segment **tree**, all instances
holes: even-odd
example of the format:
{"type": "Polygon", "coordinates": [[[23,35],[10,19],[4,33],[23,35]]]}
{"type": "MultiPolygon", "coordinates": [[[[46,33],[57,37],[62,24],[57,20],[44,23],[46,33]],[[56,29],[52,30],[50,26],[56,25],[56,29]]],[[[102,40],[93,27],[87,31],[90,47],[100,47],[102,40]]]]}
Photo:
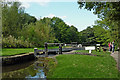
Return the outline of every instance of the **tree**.
{"type": "Polygon", "coordinates": [[[101,20],[102,23],[100,24],[103,24],[102,27],[107,27],[108,28],[110,32],[109,32],[111,35],[112,39],[110,40],[114,40],[114,38],[117,44],[119,42],[119,38],[120,38],[118,34],[120,34],[119,32],[120,32],[119,26],[120,20],[120,16],[119,18],[120,14],[120,2],[111,2],[113,3],[107,2],[79,2],[78,0],[79,8],[83,8],[81,7],[86,6],[84,8],[91,11],[92,9],[93,11],[93,13],[98,15],[98,16],[101,20]]]}
{"type": "Polygon", "coordinates": [[[72,25],[73,26],[71,26],[67,29],[67,33],[68,43],[74,42],[78,42],[79,44],[79,42],[78,29],[72,25]]]}
{"type": "Polygon", "coordinates": [[[30,14],[24,13],[24,9],[25,8],[21,7],[21,3],[19,2],[6,2],[2,7],[2,15],[3,13],[2,18],[2,23],[3,29],[2,27],[3,31],[2,29],[3,32],[2,33],[4,37],[9,37],[7,36],[11,35],[17,38],[19,34],[19,31],[23,29],[22,28],[26,25],[30,24],[31,23],[35,23],[36,22],[36,18],[32,16],[28,15],[30,14]]]}
{"type": "Polygon", "coordinates": [[[40,21],[38,21],[34,24],[30,24],[24,28],[22,34],[24,38],[24,40],[27,40],[31,42],[34,46],[39,47],[44,46],[44,43],[47,42],[51,42],[55,39],[54,36],[51,31],[53,30],[51,29],[50,25],[45,24],[40,21]]]}
{"type": "Polygon", "coordinates": [[[107,46],[108,44],[109,41],[110,43],[110,37],[107,31],[107,29],[106,31],[103,27],[96,25],[93,26],[94,31],[94,35],[96,43],[98,43],[102,45],[107,46]]]}
{"type": "Polygon", "coordinates": [[[76,27],[67,25],[63,20],[57,17],[53,17],[52,19],[50,18],[45,18],[41,19],[42,22],[46,24],[46,21],[49,21],[48,25],[50,25],[54,34],[55,34],[56,41],[54,42],[58,41],[59,43],[59,41],[63,43],[63,42],[66,43],[70,43],[74,41],[74,42],[78,42],[79,41],[78,38],[78,31],[76,27]]]}
{"type": "Polygon", "coordinates": [[[84,44],[95,44],[96,43],[94,35],[94,29],[89,26],[88,27],[79,33],[81,43],[84,44]]]}
{"type": "Polygon", "coordinates": [[[2,23],[3,29],[2,27],[3,31],[3,35],[6,36],[12,35],[16,34],[17,28],[20,24],[18,23],[19,21],[18,22],[19,16],[18,11],[20,10],[18,9],[20,5],[20,3],[18,2],[13,2],[15,3],[10,2],[5,4],[4,5],[2,8],[2,15],[3,13],[2,18],[2,23]],[[12,6],[7,6],[10,5],[12,6]]]}

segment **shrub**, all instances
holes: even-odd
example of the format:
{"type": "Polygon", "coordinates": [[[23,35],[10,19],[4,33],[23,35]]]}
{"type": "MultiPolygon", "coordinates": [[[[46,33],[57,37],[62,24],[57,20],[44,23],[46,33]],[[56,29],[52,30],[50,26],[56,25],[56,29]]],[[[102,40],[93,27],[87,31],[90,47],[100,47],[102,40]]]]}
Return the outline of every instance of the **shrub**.
{"type": "Polygon", "coordinates": [[[7,37],[3,37],[2,42],[2,47],[5,48],[23,48],[27,47],[25,48],[32,47],[34,46],[30,43],[30,42],[26,40],[22,40],[21,38],[16,39],[16,38],[13,37],[15,36],[11,36],[11,35],[7,37]]]}

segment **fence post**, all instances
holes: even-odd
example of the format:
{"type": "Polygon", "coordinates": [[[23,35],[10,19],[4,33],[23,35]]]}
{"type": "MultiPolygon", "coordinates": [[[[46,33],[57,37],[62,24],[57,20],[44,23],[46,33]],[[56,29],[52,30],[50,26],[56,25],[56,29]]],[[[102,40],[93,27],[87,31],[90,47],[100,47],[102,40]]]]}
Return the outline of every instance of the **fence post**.
{"type": "Polygon", "coordinates": [[[59,44],[59,54],[62,54],[62,46],[63,45],[59,44]]]}
{"type": "Polygon", "coordinates": [[[48,57],[48,49],[47,42],[45,42],[45,57],[48,57]]]}
{"type": "Polygon", "coordinates": [[[34,49],[34,54],[36,57],[37,54],[37,50],[39,49],[35,48],[34,49]]]}

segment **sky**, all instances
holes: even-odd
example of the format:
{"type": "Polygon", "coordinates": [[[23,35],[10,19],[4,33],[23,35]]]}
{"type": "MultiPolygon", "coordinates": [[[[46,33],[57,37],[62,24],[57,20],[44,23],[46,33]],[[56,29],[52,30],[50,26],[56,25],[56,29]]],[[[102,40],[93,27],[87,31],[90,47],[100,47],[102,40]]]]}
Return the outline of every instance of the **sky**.
{"type": "Polygon", "coordinates": [[[54,17],[58,17],[62,19],[65,23],[71,26],[71,25],[75,26],[78,30],[79,31],[81,31],[85,29],[89,26],[90,26],[94,25],[94,21],[96,21],[98,19],[96,14],[95,16],[92,11],[88,11],[84,9],[80,9],[78,3],[77,5],[77,1],[73,0],[75,1],[71,0],[62,0],[64,1],[60,0],[62,1],[57,0],[59,1],[51,0],[38,0],[40,1],[36,0],[32,1],[33,0],[26,1],[22,0],[22,6],[25,7],[25,12],[31,15],[31,16],[35,16],[38,19],[45,17],[49,17],[50,18],[54,17]]]}

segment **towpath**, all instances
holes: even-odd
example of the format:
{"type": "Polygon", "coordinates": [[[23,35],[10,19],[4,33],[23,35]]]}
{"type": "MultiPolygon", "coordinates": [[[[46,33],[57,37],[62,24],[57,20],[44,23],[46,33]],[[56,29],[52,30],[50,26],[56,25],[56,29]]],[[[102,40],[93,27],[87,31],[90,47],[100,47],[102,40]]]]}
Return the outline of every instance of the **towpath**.
{"type": "Polygon", "coordinates": [[[118,51],[115,51],[114,54],[111,54],[112,57],[116,60],[117,64],[117,66],[120,72],[120,55],[118,51]]]}

